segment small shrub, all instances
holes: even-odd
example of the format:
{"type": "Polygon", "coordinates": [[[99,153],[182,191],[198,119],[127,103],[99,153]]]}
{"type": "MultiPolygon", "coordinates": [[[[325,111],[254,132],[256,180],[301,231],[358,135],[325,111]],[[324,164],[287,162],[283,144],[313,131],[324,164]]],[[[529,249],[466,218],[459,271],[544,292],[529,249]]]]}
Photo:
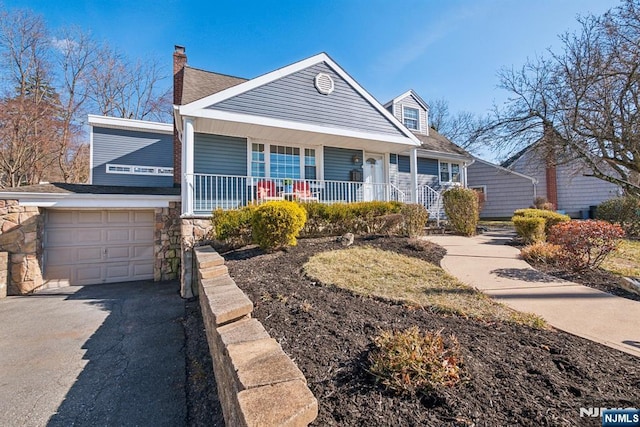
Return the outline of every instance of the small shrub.
{"type": "Polygon", "coordinates": [[[306,211],[295,202],[283,201],[271,201],[260,205],[256,208],[252,219],[253,239],[263,250],[269,250],[278,249],[287,246],[295,246],[297,243],[296,238],[304,226],[306,219],[306,211]]]}
{"type": "Polygon", "coordinates": [[[463,235],[470,236],[475,234],[477,225],[479,220],[479,206],[477,194],[474,190],[459,187],[450,189],[443,193],[444,208],[449,222],[454,231],[463,235]]]}
{"type": "Polygon", "coordinates": [[[562,246],[557,245],[545,242],[536,242],[521,249],[521,257],[526,261],[532,263],[542,263],[552,265],[557,264],[562,254],[563,249],[562,246]]]}
{"type": "Polygon", "coordinates": [[[416,326],[400,332],[384,331],[374,339],[374,350],[369,354],[370,372],[389,389],[401,394],[426,393],[438,387],[445,386],[455,386],[460,380],[462,358],[458,341],[452,334],[447,340],[441,335],[441,331],[421,333],[416,326]]]}
{"type": "Polygon", "coordinates": [[[549,236],[549,242],[562,246],[563,252],[560,261],[562,266],[576,270],[592,269],[598,267],[610,253],[616,249],[620,240],[624,235],[624,230],[618,225],[611,224],[605,221],[587,220],[589,221],[574,221],[558,224],[553,227],[549,236]]]}
{"type": "Polygon", "coordinates": [[[547,197],[536,197],[534,201],[534,205],[533,208],[543,210],[548,210],[552,211],[555,209],[553,203],[549,202],[546,198],[547,197]]]}
{"type": "Polygon", "coordinates": [[[256,205],[249,205],[240,209],[230,210],[224,210],[218,209],[212,212],[212,216],[213,234],[215,239],[221,241],[231,249],[236,249],[249,244],[252,242],[251,222],[256,205]]]}
{"type": "Polygon", "coordinates": [[[523,240],[527,244],[542,242],[544,242],[546,238],[545,231],[545,222],[544,218],[536,217],[514,216],[512,219],[517,233],[523,240]]]}
{"type": "Polygon", "coordinates": [[[629,237],[640,237],[640,198],[632,196],[627,196],[609,200],[604,202],[597,207],[595,218],[621,225],[629,237]]]}
{"type": "Polygon", "coordinates": [[[419,204],[406,204],[401,207],[401,212],[403,219],[403,235],[410,237],[416,237],[422,235],[425,227],[429,218],[429,213],[423,205],[419,204]]]}
{"type": "Polygon", "coordinates": [[[570,221],[570,217],[567,215],[561,214],[551,210],[541,209],[534,209],[531,208],[527,209],[522,209],[514,211],[514,217],[518,216],[529,217],[538,217],[543,218],[545,222],[544,229],[545,235],[548,236],[552,227],[557,224],[564,222],[570,221]]]}

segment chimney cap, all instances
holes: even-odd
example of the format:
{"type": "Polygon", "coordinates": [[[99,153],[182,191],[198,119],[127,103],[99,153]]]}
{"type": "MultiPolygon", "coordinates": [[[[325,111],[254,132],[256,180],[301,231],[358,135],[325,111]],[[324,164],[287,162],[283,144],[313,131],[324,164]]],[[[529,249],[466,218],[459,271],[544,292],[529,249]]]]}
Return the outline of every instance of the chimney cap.
{"type": "Polygon", "coordinates": [[[178,45],[174,45],[174,52],[178,54],[185,54],[185,52],[186,50],[184,46],[178,45]]]}

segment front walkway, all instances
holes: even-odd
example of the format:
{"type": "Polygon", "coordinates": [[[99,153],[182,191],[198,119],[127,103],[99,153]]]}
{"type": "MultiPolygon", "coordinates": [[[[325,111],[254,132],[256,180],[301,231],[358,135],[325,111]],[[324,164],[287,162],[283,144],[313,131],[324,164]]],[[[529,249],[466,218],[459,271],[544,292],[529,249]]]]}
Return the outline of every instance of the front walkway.
{"type": "Polygon", "coordinates": [[[530,312],[540,315],[550,324],[559,329],[631,354],[640,357],[640,302],[622,298],[588,287],[540,273],[518,257],[519,249],[504,244],[512,238],[512,234],[502,231],[496,231],[470,238],[458,236],[428,236],[427,239],[445,248],[448,251],[441,264],[444,269],[462,281],[480,290],[519,311],[530,312]]]}

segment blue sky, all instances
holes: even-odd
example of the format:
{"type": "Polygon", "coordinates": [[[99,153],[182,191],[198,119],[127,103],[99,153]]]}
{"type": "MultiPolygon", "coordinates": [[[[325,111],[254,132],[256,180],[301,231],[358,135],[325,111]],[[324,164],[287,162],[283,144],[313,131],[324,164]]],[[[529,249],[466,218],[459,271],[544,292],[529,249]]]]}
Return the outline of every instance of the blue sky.
{"type": "Polygon", "coordinates": [[[186,46],[189,64],[195,67],[250,78],[324,51],[334,59],[376,98],[383,103],[413,87],[425,100],[443,98],[448,100],[452,111],[465,110],[483,115],[495,102],[501,104],[508,94],[497,89],[496,73],[501,66],[521,66],[527,58],[544,52],[546,48],[559,45],[557,34],[576,27],[576,15],[590,12],[599,14],[620,3],[616,0],[415,0],[390,1],[374,0],[270,1],[166,0],[102,1],[4,0],[5,8],[27,7],[42,15],[52,29],[74,24],[90,31],[99,39],[103,39],[133,58],[152,56],[165,61],[169,73],[174,43],[186,46]]]}

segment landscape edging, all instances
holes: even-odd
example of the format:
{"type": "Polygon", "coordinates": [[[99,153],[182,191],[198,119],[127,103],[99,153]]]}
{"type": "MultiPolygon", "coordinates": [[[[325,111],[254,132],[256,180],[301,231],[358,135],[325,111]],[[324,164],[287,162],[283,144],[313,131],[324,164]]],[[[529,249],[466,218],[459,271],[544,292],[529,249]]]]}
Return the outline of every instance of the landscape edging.
{"type": "Polygon", "coordinates": [[[262,426],[273,425],[297,427],[306,426],[318,416],[318,402],[307,386],[306,378],[291,359],[286,355],[275,339],[271,338],[259,321],[252,318],[253,304],[237,286],[229,275],[222,256],[209,246],[194,247],[200,304],[220,400],[226,424],[236,426],[262,426]]]}

